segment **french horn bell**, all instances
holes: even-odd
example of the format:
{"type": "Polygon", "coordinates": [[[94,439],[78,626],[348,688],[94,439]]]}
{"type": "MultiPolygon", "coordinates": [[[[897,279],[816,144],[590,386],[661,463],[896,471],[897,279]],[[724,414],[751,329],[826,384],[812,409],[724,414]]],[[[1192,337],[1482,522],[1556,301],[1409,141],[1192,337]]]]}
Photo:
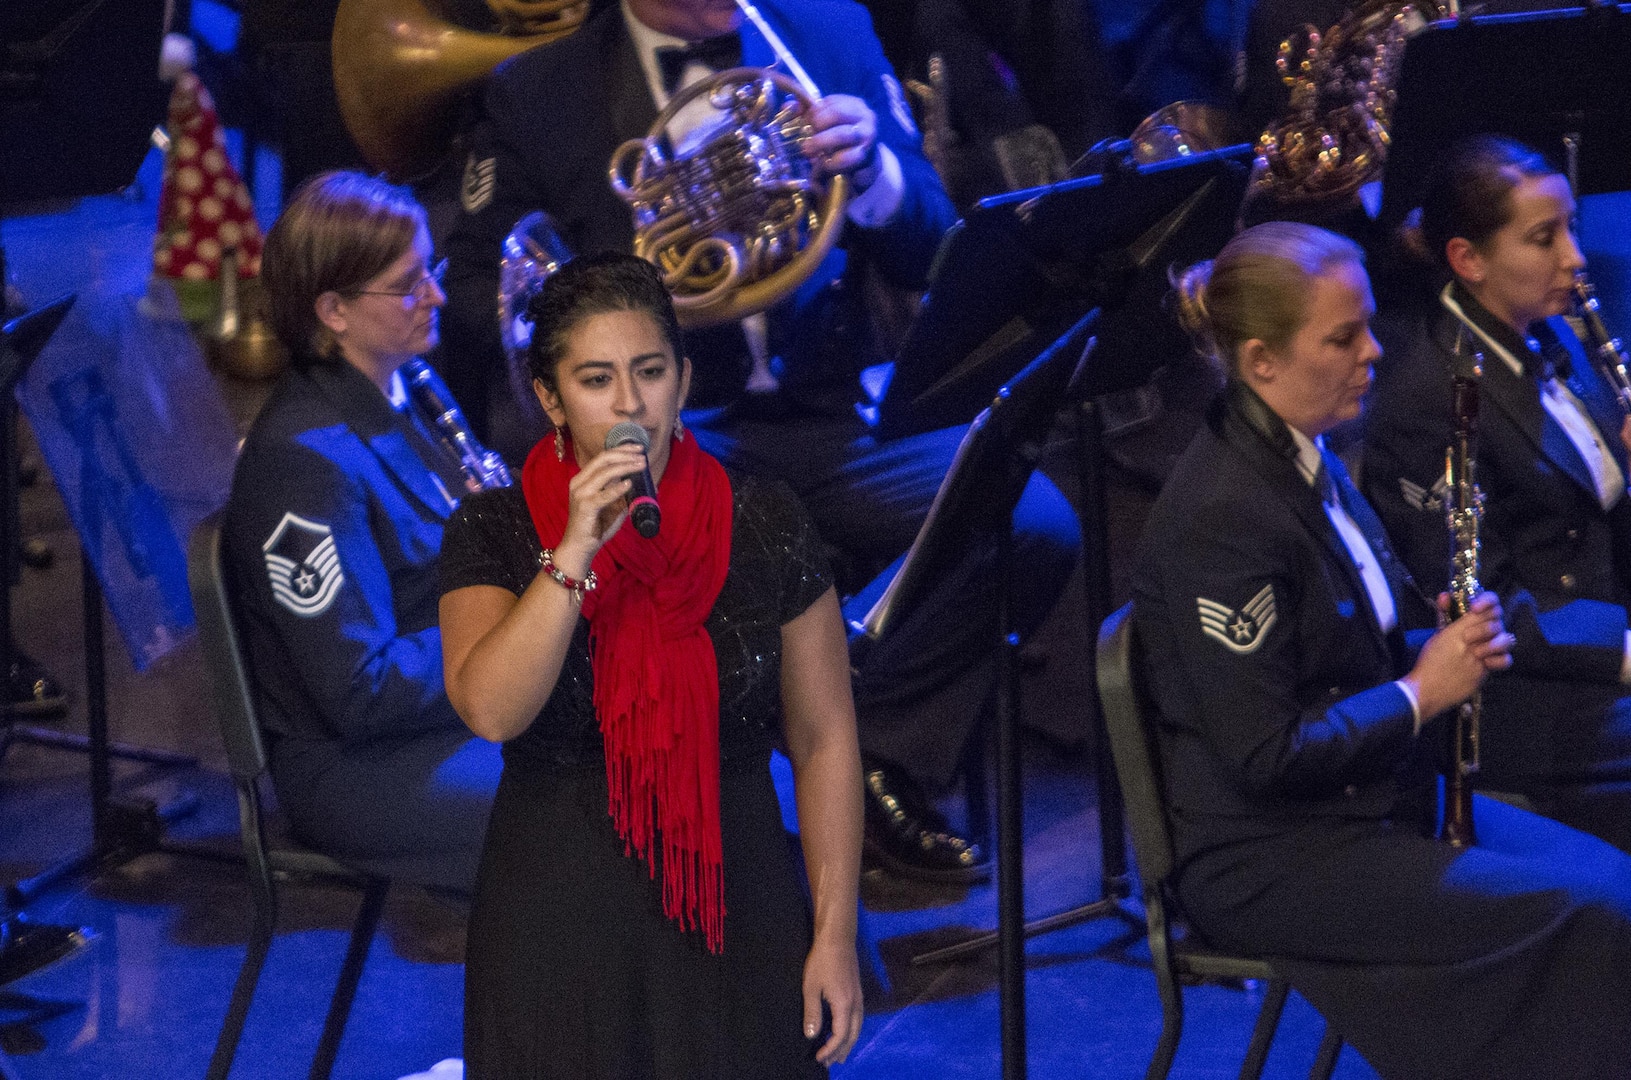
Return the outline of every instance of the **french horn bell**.
{"type": "Polygon", "coordinates": [[[454,135],[462,96],[503,61],[530,48],[559,39],[574,31],[586,16],[589,0],[489,0],[489,5],[506,25],[544,29],[520,36],[465,30],[448,21],[433,7],[438,0],[340,0],[331,43],[335,88],[342,119],[366,161],[398,183],[425,175],[443,159],[454,135]]]}

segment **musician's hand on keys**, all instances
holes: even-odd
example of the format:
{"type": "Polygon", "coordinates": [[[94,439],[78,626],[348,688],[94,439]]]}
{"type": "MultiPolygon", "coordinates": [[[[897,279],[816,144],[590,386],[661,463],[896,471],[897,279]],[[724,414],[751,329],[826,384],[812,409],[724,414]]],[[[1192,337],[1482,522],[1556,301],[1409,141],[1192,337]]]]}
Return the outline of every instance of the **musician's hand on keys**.
{"type": "MultiPolygon", "coordinates": [[[[1432,636],[1422,650],[1415,666],[1405,680],[1415,692],[1423,721],[1463,701],[1478,690],[1488,672],[1509,667],[1513,637],[1504,629],[1500,604],[1494,593],[1484,592],[1476,598],[1467,614],[1449,623],[1432,636]]],[[[1440,610],[1447,610],[1449,598],[1447,594],[1440,596],[1440,610]]]]}
{"type": "Polygon", "coordinates": [[[830,94],[818,100],[811,111],[810,120],[814,133],[804,142],[805,151],[821,174],[828,176],[854,169],[853,179],[857,192],[864,191],[877,176],[876,155],[877,119],[869,105],[862,98],[845,94],[830,94]]]}

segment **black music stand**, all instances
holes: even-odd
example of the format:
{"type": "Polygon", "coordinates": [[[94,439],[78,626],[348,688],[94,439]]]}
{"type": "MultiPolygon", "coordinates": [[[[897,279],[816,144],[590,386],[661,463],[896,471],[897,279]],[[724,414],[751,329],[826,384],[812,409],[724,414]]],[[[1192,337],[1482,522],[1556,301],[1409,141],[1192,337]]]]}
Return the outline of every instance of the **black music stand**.
{"type": "MultiPolygon", "coordinates": [[[[1024,360],[1065,332],[1044,357],[1050,357],[1082,327],[1082,312],[1098,309],[1092,360],[1049,400],[1048,422],[1066,404],[1076,410],[1088,638],[1095,641],[1099,625],[1111,612],[1102,415],[1096,396],[1138,387],[1171,357],[1187,355],[1191,345],[1171,316],[1163,316],[1169,266],[1213,255],[1232,234],[1252,155],[1248,145],[1147,165],[1121,164],[1105,173],[985,199],[943,241],[931,278],[930,289],[903,345],[890,386],[879,408],[880,430],[887,437],[962,423],[1002,388],[1024,360]]],[[[999,929],[913,958],[919,964],[962,957],[1001,945],[1004,1078],[1024,1076],[1023,939],[1105,916],[1135,919],[1120,903],[1131,893],[1120,790],[1095,702],[1102,871],[1099,899],[1025,924],[1019,875],[1019,783],[999,762],[999,824],[998,853],[999,929]],[[1013,870],[1003,873],[1005,851],[1013,870]]]]}
{"type": "Polygon", "coordinates": [[[1483,133],[1503,133],[1540,148],[1577,147],[1578,171],[1570,170],[1579,195],[1631,189],[1631,81],[1624,76],[1631,67],[1631,5],[1591,4],[1584,8],[1470,17],[1436,22],[1408,41],[1398,83],[1379,223],[1396,227],[1419,203],[1439,155],[1460,137],[1483,133]],[[1539,63],[1545,57],[1566,57],[1563,63],[1539,63]]]}
{"type": "MultiPolygon", "coordinates": [[[[148,150],[151,131],[163,116],[169,89],[157,77],[164,22],[165,0],[44,0],[30,5],[8,5],[0,15],[0,91],[0,144],[15,148],[0,176],[0,209],[26,213],[40,205],[117,191],[131,182],[148,150]]],[[[111,756],[169,765],[197,765],[189,755],[109,743],[102,592],[88,555],[82,558],[88,740],[52,732],[30,740],[90,752],[93,839],[88,848],[5,890],[5,909],[19,909],[56,880],[92,867],[102,867],[158,848],[163,824],[195,809],[198,801],[191,793],[161,808],[145,800],[118,799],[112,796],[111,756]]],[[[15,385],[66,313],[71,296],[9,323],[0,376],[0,454],[5,460],[3,557],[15,558],[16,518],[15,385]]],[[[9,668],[9,641],[0,634],[0,671],[9,668]]],[[[9,587],[0,611],[9,616],[9,587]]],[[[0,280],[4,279],[4,251],[0,248],[0,280]]]]}
{"type": "Polygon", "coordinates": [[[1125,165],[1102,173],[984,199],[947,234],[936,257],[927,294],[906,335],[878,415],[880,436],[890,438],[968,422],[1006,379],[1089,308],[1102,307],[1098,355],[1083,392],[1094,396],[1140,386],[1167,357],[1186,354],[1191,346],[1173,320],[1152,319],[1169,289],[1165,269],[1174,261],[1212,256],[1232,234],[1253,151],[1245,144],[1149,165],[1125,165]]]}
{"type": "MultiPolygon", "coordinates": [[[[1085,368],[1094,343],[1089,336],[1100,313],[1091,310],[995,394],[992,403],[969,426],[928,515],[902,565],[875,604],[854,629],[853,652],[881,640],[919,608],[969,556],[974,539],[995,536],[999,646],[996,718],[998,831],[997,862],[999,969],[1004,1063],[1024,1061],[1024,939],[1036,931],[1024,925],[1021,763],[1018,736],[1020,708],[1018,635],[1013,632],[1010,597],[1012,514],[1039,460],[1060,405],[1085,368]]],[[[1108,908],[1083,918],[1110,913],[1108,908]]]]}

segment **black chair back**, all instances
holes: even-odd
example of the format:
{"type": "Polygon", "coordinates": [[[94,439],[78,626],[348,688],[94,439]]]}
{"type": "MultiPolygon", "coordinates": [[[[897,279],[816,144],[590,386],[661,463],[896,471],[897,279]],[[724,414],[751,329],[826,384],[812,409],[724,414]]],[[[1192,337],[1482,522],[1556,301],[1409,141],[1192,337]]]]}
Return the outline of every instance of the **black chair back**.
{"type": "Polygon", "coordinates": [[[1173,870],[1175,859],[1167,817],[1157,748],[1154,742],[1153,724],[1157,713],[1142,679],[1143,656],[1132,625],[1130,603],[1113,612],[1101,627],[1097,653],[1098,689],[1110,746],[1121,786],[1139,872],[1146,891],[1159,887],[1173,870]]]}
{"type": "Polygon", "coordinates": [[[389,880],[361,872],[318,852],[296,848],[272,850],[267,843],[259,786],[268,769],[251,674],[242,649],[233,604],[225,578],[221,547],[221,511],[206,517],[193,532],[188,553],[188,577],[208,679],[238,797],[242,846],[254,903],[254,917],[248,946],[205,1080],[227,1080],[276,926],[278,904],[277,877],[291,875],[342,883],[362,890],[363,898],[308,1076],[310,1080],[327,1080],[331,1072],[389,886],[389,880]]]}
{"type": "Polygon", "coordinates": [[[221,510],[204,518],[192,535],[188,559],[188,576],[206,668],[232,774],[236,780],[255,780],[267,771],[267,760],[254,699],[252,681],[243,655],[232,603],[226,586],[221,551],[221,510]]]}
{"type": "MultiPolygon", "coordinates": [[[[1174,870],[1175,860],[1155,734],[1158,712],[1144,682],[1144,661],[1127,603],[1110,615],[1100,629],[1096,659],[1098,690],[1110,747],[1122,791],[1141,884],[1152,963],[1163,1008],[1162,1031],[1145,1080],[1161,1080],[1169,1074],[1180,1040],[1183,1022],[1182,980],[1189,979],[1261,980],[1267,987],[1239,1075],[1243,1080],[1260,1079],[1290,987],[1267,959],[1228,954],[1208,947],[1191,936],[1175,936],[1169,922],[1165,883],[1174,870]]],[[[1327,1024],[1310,1076],[1316,1080],[1330,1080],[1343,1042],[1337,1030],[1327,1024]]]]}

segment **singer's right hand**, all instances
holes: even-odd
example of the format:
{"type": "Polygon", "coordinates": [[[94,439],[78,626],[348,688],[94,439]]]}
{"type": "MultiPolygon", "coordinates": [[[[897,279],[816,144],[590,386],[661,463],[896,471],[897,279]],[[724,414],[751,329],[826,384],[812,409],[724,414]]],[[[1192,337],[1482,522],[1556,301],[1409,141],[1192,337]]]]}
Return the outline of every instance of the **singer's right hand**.
{"type": "Polygon", "coordinates": [[[572,478],[568,486],[569,514],[563,538],[555,550],[554,563],[569,576],[580,579],[587,574],[595,554],[620,528],[627,516],[627,495],[632,485],[629,476],[644,467],[644,452],[637,446],[627,444],[600,452],[572,478]]]}

